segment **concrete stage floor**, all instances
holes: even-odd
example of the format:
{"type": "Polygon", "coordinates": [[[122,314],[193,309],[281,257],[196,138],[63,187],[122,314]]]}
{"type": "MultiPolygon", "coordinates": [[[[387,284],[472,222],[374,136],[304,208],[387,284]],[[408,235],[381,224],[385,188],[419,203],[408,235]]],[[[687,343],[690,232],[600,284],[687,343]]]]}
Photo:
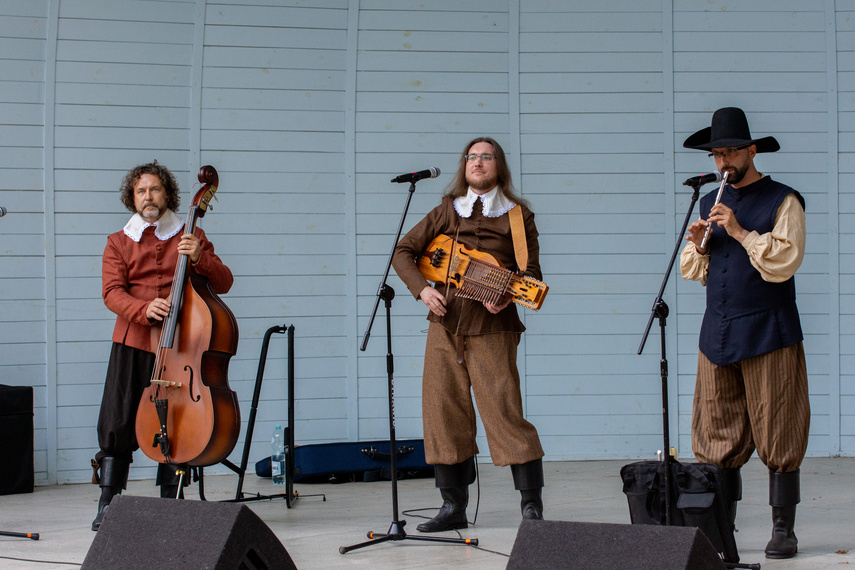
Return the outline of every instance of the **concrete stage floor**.
{"type": "MultiPolygon", "coordinates": [[[[507,565],[520,522],[518,493],[513,490],[510,469],[480,462],[480,502],[475,525],[460,531],[460,536],[479,539],[479,547],[408,540],[392,541],[341,554],[338,547],[362,543],[368,531],[386,533],[393,518],[390,482],[294,485],[301,497],[289,510],[284,500],[245,502],[279,538],[299,569],[372,568],[447,568],[502,569],[507,565]],[[324,493],[327,500],[307,495],[324,493]]],[[[855,564],[855,458],[807,458],[802,467],[802,500],[795,520],[800,553],[791,560],[765,560],[763,550],[771,532],[771,511],[768,505],[768,474],[756,456],[743,468],[744,494],[738,510],[736,539],[742,563],[760,563],[762,568],[791,570],[831,568],[855,564]]],[[[98,488],[88,484],[37,487],[34,493],[0,496],[0,531],[40,533],[40,541],[0,536],[0,569],[69,569],[82,563],[96,535],[89,527],[97,509],[98,488]]],[[[550,520],[629,524],[629,516],[618,470],[629,461],[546,462],[545,517],[550,520]]],[[[415,528],[423,516],[430,519],[441,501],[431,479],[412,479],[398,482],[399,518],[405,520],[407,534],[419,534],[415,528]]],[[[205,496],[210,501],[234,498],[237,475],[208,475],[205,479],[205,496]]],[[[243,490],[248,493],[274,494],[280,492],[268,479],[262,479],[248,473],[243,490]]],[[[131,481],[125,495],[158,496],[152,480],[131,481]]],[[[468,514],[470,522],[475,518],[479,489],[473,484],[468,514]]],[[[188,487],[188,500],[198,500],[198,485],[188,487]]],[[[568,567],[572,567],[572,550],[568,548],[568,567]]],[[[140,529],[141,540],[148,530],[140,529]]]]}

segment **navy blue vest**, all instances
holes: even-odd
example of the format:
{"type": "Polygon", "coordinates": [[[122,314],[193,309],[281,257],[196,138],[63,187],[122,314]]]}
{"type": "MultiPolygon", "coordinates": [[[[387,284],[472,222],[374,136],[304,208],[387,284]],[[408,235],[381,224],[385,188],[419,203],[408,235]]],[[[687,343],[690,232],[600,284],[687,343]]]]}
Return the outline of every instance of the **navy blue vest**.
{"type": "MultiPolygon", "coordinates": [[[[796,302],[794,278],[781,283],[771,283],[763,280],[760,274],[751,264],[747,253],[741,243],[727,235],[725,229],[714,225],[709,241],[710,261],[707,282],[707,304],[701,329],[699,346],[702,353],[714,364],[722,366],[774,351],[800,342],[803,338],[796,302]]],[[[739,190],[727,184],[722,194],[721,202],[730,207],[741,226],[749,231],[756,231],[761,235],[773,229],[778,208],[788,194],[794,193],[804,208],[804,200],[798,192],[787,186],[774,181],[768,176],[739,190]]],[[[700,200],[700,215],[707,220],[718,192],[718,187],[700,200]]]]}

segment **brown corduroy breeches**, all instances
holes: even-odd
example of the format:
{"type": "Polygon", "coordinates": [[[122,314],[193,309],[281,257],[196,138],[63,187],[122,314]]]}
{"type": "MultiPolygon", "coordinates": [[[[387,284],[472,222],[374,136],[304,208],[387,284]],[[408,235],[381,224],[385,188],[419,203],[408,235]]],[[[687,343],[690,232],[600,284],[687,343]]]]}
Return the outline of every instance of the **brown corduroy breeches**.
{"type": "Polygon", "coordinates": [[[692,447],[698,461],[712,463],[724,468],[737,468],[747,463],[756,446],[759,458],[772,472],[790,472],[798,470],[806,452],[809,432],[810,410],[807,375],[803,344],[798,344],[725,366],[715,366],[700,352],[692,416],[692,447]]]}
{"type": "Polygon", "coordinates": [[[426,461],[431,464],[457,464],[477,454],[476,433],[476,418],[470,388],[474,395],[485,430],[493,463],[498,466],[520,464],[542,458],[544,453],[535,427],[524,419],[519,374],[516,365],[517,347],[520,337],[520,333],[497,333],[465,337],[465,361],[460,365],[457,360],[457,338],[438,324],[430,322],[425,354],[422,400],[426,461]]]}

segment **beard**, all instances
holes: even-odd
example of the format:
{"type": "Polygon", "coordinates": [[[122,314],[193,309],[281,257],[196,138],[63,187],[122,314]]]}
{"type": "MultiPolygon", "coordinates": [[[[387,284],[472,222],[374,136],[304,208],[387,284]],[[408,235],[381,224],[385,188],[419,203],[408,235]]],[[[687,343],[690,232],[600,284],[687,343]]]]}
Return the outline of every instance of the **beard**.
{"type": "Polygon", "coordinates": [[[165,213],[165,209],[163,209],[152,203],[148,203],[143,205],[143,206],[139,211],[140,216],[148,223],[152,223],[157,220],[165,213]]]}
{"type": "Polygon", "coordinates": [[[471,178],[467,175],[466,180],[469,186],[476,190],[490,190],[497,185],[497,178],[496,176],[480,178],[471,178]]]}
{"type": "Polygon", "coordinates": [[[728,172],[728,178],[727,183],[732,185],[737,184],[742,181],[746,174],[748,170],[748,165],[746,164],[740,168],[735,166],[727,168],[723,171],[728,172]]]}

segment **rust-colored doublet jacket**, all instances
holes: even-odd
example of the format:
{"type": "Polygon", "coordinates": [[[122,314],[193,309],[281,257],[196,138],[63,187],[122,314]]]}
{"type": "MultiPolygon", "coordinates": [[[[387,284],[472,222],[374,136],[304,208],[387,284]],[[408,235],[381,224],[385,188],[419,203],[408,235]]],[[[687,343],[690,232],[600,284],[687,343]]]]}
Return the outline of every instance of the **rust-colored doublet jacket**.
{"type": "MultiPolygon", "coordinates": [[[[148,304],[156,297],[167,298],[170,294],[174,273],[178,258],[177,248],[184,230],[163,242],[155,236],[155,226],[144,229],[140,242],[135,242],[122,231],[109,235],[102,259],[102,295],[106,306],[117,315],[112,341],[152,353],[151,330],[154,324],[148,320],[145,314],[148,304]]],[[[226,294],[233,283],[233,275],[214,252],[214,247],[206,238],[202,228],[196,228],[195,235],[200,239],[202,253],[197,265],[188,265],[188,269],[208,278],[214,291],[218,294],[226,294]]]]}
{"type": "MultiPolygon", "coordinates": [[[[454,209],[454,197],[444,196],[441,203],[430,212],[399,241],[393,257],[393,265],[396,272],[417,300],[424,287],[431,285],[421,274],[414,261],[437,235],[444,234],[453,237],[459,226],[459,242],[482,252],[490,254],[511,270],[517,270],[508,213],[497,217],[487,217],[482,214],[480,201],[469,218],[460,217],[454,209]]],[[[440,317],[429,311],[428,320],[439,323],[453,335],[475,335],[502,332],[523,332],[525,328],[518,316],[516,305],[512,303],[497,315],[493,315],[479,302],[456,298],[456,288],[439,284],[435,287],[447,297],[446,316],[440,317]]],[[[522,272],[538,280],[542,279],[539,258],[538,234],[534,221],[534,215],[528,208],[522,207],[528,252],[528,267],[522,272]]]]}

